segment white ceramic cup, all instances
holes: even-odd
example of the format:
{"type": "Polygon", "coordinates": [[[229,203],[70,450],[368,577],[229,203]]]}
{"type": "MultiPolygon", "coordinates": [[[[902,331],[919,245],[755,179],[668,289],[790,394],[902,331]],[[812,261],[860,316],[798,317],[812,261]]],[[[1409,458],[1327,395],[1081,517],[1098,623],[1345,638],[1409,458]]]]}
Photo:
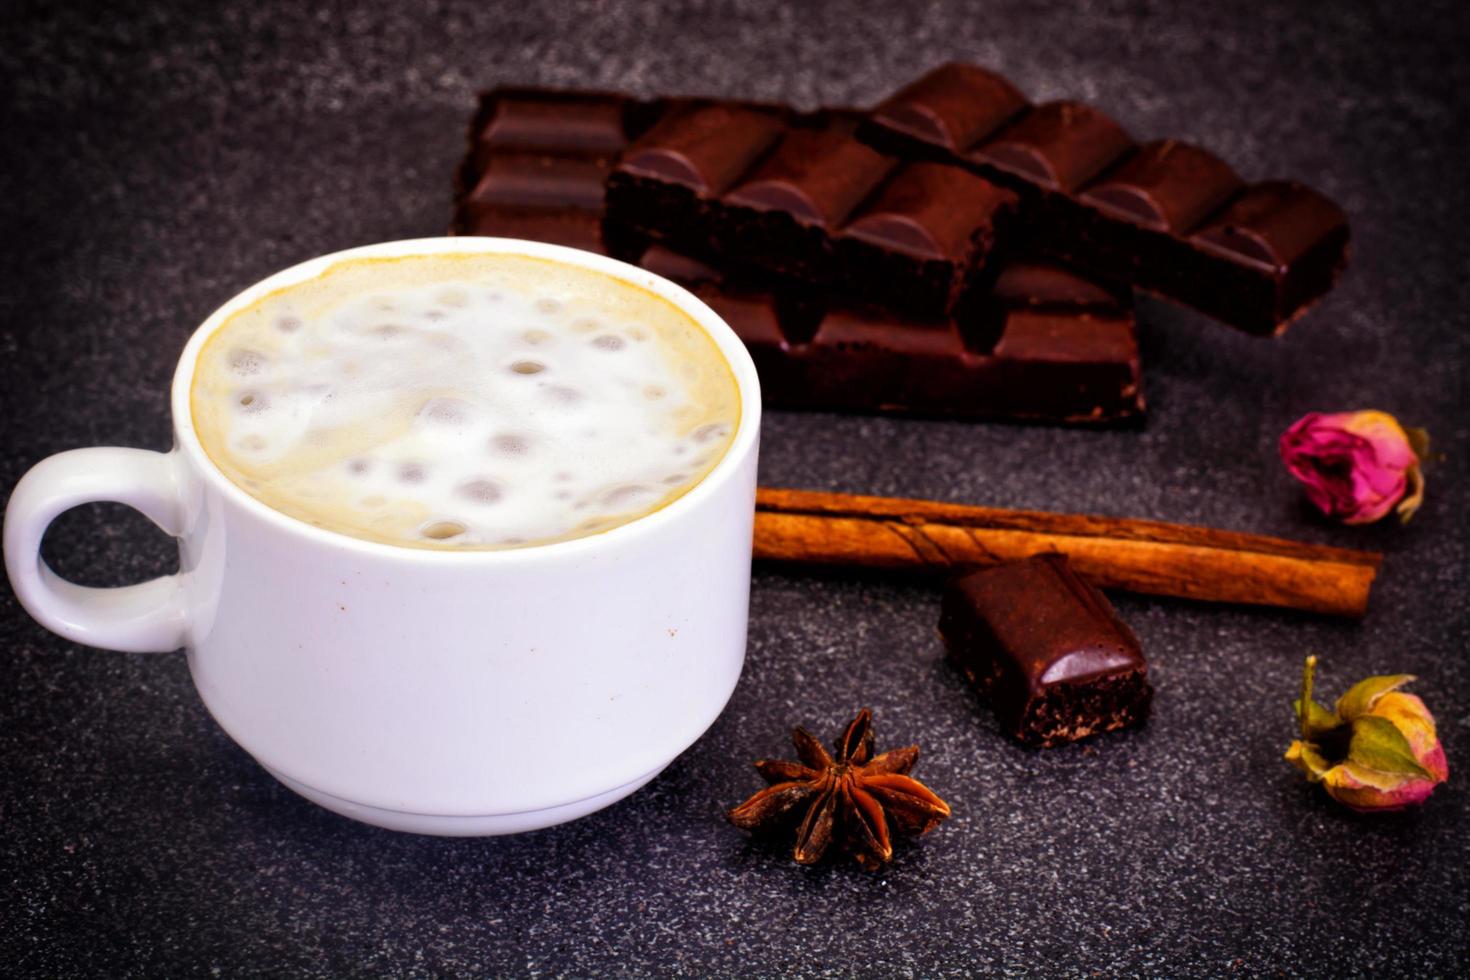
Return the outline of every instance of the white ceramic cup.
{"type": "Polygon", "coordinates": [[[571,820],[614,802],[646,784],[704,732],[722,710],[739,678],[745,651],[760,404],[756,372],[742,343],[714,312],[684,289],[639,268],[578,250],[515,240],[465,237],[386,243],[320,257],[272,276],[232,298],[195,330],[180,359],[172,383],[173,452],[101,447],[64,452],[38,463],[17,485],[5,515],[5,564],[20,603],[45,627],[80,644],[131,652],[184,650],[202,700],[224,730],[284,784],[333,811],[383,827],[445,836],[512,833],[571,820]],[[554,260],[623,278],[677,304],[713,337],[737,379],[742,408],[739,427],[724,458],[688,493],[647,516],[598,534],[518,550],[457,552],[384,545],[320,529],[274,511],[230,482],[204,453],[191,421],[190,385],[202,342],[233,312],[284,286],[314,277],[342,259],[445,253],[512,253],[554,260]],[[132,505],[180,542],[181,572],[122,589],[85,588],[56,576],[39,556],[42,535],[58,513],[93,500],[132,505]]]}

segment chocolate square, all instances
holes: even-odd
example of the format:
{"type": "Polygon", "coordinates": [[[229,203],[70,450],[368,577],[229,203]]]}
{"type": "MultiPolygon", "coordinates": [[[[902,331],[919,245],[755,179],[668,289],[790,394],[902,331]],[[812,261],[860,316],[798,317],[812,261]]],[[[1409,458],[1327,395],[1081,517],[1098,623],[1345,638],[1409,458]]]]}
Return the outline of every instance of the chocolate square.
{"type": "Polygon", "coordinates": [[[1073,571],[1064,555],[1045,554],[976,571],[952,580],[943,598],[940,627],[949,654],[981,695],[988,698],[1003,731],[1026,744],[1050,747],[1144,722],[1152,699],[1145,660],[1137,639],[1100,592],[1073,571]]]}
{"type": "Polygon", "coordinates": [[[565,207],[594,212],[602,211],[604,194],[603,187],[607,166],[599,161],[576,158],[506,153],[494,156],[487,161],[478,181],[465,197],[470,207],[565,207]]]}
{"type": "Polygon", "coordinates": [[[627,142],[626,111],[629,100],[611,92],[561,93],[538,90],[504,89],[497,93],[475,142],[484,152],[481,159],[507,152],[535,152],[609,159],[621,151],[627,142]]]}
{"type": "Polygon", "coordinates": [[[1186,234],[1244,187],[1243,181],[1229,166],[1209,152],[1182,141],[1164,140],[1146,144],[1119,166],[1087,188],[1079,199],[1110,216],[1135,223],[1151,230],[1173,234],[1186,234]]]}
{"type": "Polygon", "coordinates": [[[633,177],[686,187],[704,199],[720,195],[737,180],[783,135],[786,127],[778,115],[731,103],[694,104],[681,111],[673,111],[625,151],[617,172],[633,177]]]}
{"type": "Polygon", "coordinates": [[[880,191],[850,221],[834,240],[840,275],[835,278],[841,288],[858,299],[895,306],[894,294],[907,297],[906,309],[924,317],[958,313],[966,294],[982,290],[995,276],[1004,241],[1017,219],[1019,200],[1015,194],[961,168],[919,161],[900,168],[880,191]]]}
{"type": "Polygon", "coordinates": [[[1018,176],[1043,188],[1069,193],[1076,191],[1133,147],[1132,139],[1116,122],[1096,108],[1078,102],[1060,101],[1039,106],[973,152],[972,158],[1018,176]]]}
{"type": "Polygon", "coordinates": [[[961,63],[948,63],[938,67],[897,92],[874,109],[871,117],[877,125],[959,154],[997,130],[1027,108],[1029,102],[1006,78],[980,67],[961,63]]]}

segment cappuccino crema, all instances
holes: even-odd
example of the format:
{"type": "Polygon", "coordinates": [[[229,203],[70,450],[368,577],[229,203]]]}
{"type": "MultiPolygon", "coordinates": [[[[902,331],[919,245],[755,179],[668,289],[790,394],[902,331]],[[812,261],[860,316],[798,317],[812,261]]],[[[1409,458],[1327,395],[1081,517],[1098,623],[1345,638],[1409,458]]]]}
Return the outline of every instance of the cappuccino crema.
{"type": "Polygon", "coordinates": [[[201,349],[191,388],[192,423],[207,454],[232,482],[281,513],[329,530],[376,542],[427,548],[482,549],[525,547],[599,533],[660,509],[696,485],[727,452],[740,420],[740,400],[734,374],[712,337],[678,305],[632,284],[590,269],[517,255],[467,253],[344,261],[311,280],[279,290],[228,317],[201,349]]]}

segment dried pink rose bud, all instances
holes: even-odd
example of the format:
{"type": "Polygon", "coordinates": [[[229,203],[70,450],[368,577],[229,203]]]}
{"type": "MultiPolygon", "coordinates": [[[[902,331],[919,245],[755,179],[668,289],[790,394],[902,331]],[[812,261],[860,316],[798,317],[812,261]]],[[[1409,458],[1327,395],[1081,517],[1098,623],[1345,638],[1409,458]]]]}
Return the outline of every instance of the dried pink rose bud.
{"type": "Polygon", "coordinates": [[[1293,742],[1284,757],[1314,782],[1320,782],[1333,799],[1359,812],[1392,811],[1423,803],[1448,774],[1446,756],[1438,740],[1432,716],[1419,698],[1396,690],[1414,679],[1412,675],[1375,676],[1365,679],[1348,690],[1330,711],[1313,701],[1311,695],[1316,656],[1308,656],[1304,670],[1302,697],[1293,704],[1299,721],[1301,738],[1293,742]]]}
{"type": "Polygon", "coordinates": [[[1403,521],[1409,519],[1423,501],[1424,481],[1420,467],[1422,454],[1427,450],[1427,437],[1422,430],[1405,430],[1391,414],[1371,410],[1336,414],[1309,413],[1286,430],[1279,441],[1280,456],[1291,474],[1304,485],[1308,498],[1327,515],[1349,524],[1372,523],[1395,509],[1403,521]]]}

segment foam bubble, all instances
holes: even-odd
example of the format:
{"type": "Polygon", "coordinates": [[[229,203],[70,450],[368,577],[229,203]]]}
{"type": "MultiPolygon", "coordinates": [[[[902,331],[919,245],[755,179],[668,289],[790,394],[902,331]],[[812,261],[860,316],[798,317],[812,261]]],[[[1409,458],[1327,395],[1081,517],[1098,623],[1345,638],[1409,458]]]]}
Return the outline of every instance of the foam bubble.
{"type": "Polygon", "coordinates": [[[591,341],[591,345],[599,350],[611,352],[621,350],[627,345],[622,337],[610,334],[604,334],[596,337],[591,341]]]}
{"type": "Polygon", "coordinates": [[[258,351],[242,348],[238,348],[229,352],[228,361],[230,369],[237,375],[244,377],[256,376],[264,371],[268,362],[266,356],[258,351]]]}
{"type": "Polygon", "coordinates": [[[547,399],[559,405],[570,406],[582,401],[584,396],[580,390],[566,385],[548,385],[541,389],[547,399]]]}
{"type": "Polygon", "coordinates": [[[269,407],[270,401],[266,394],[252,390],[248,390],[241,393],[236,400],[236,405],[241,412],[248,414],[257,414],[263,412],[269,407]]]}
{"type": "Polygon", "coordinates": [[[710,423],[697,427],[690,436],[697,443],[706,444],[714,442],[723,438],[728,434],[728,426],[722,423],[710,423]]]}
{"type": "Polygon", "coordinates": [[[525,456],[531,452],[532,441],[526,436],[514,433],[502,433],[497,435],[491,440],[490,447],[493,452],[499,455],[514,457],[525,456]]]}
{"type": "Polygon", "coordinates": [[[477,504],[488,505],[500,501],[504,495],[502,487],[493,480],[481,478],[461,484],[458,489],[459,496],[477,504]]]}
{"type": "Polygon", "coordinates": [[[546,365],[541,362],[533,360],[519,360],[512,363],[510,367],[512,372],[521,375],[532,375],[540,373],[546,369],[546,365]]]}
{"type": "Polygon", "coordinates": [[[426,538],[438,541],[445,541],[463,535],[469,529],[466,525],[458,521],[450,520],[438,520],[425,525],[421,528],[421,534],[426,538]]]}
{"type": "Polygon", "coordinates": [[[460,429],[470,422],[474,413],[473,406],[462,400],[450,398],[434,398],[425,402],[418,412],[417,419],[424,424],[433,427],[460,429]]]}
{"type": "Polygon", "coordinates": [[[597,502],[601,507],[611,511],[629,510],[649,506],[664,494],[663,492],[643,484],[625,484],[610,488],[599,495],[597,502]]]}

